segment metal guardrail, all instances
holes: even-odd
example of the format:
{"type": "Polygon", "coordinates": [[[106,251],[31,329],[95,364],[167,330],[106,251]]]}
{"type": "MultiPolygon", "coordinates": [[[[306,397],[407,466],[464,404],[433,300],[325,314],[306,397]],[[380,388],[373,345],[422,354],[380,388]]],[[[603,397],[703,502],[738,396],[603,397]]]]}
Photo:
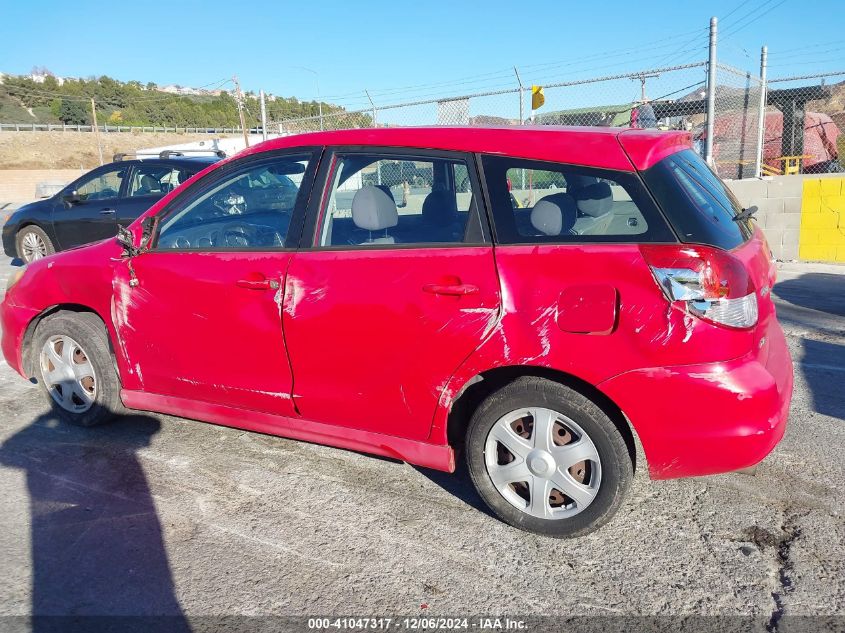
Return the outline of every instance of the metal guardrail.
{"type": "MultiPolygon", "coordinates": [[[[200,134],[242,134],[242,128],[238,127],[186,127],[176,126],[172,127],[142,126],[128,126],[98,125],[98,131],[105,133],[130,132],[145,133],[177,133],[200,134]]],[[[94,126],[88,125],[45,124],[31,123],[1,123],[0,128],[0,134],[4,131],[31,132],[94,132],[94,126]]],[[[260,128],[254,128],[247,131],[253,134],[260,134],[260,128]]]]}

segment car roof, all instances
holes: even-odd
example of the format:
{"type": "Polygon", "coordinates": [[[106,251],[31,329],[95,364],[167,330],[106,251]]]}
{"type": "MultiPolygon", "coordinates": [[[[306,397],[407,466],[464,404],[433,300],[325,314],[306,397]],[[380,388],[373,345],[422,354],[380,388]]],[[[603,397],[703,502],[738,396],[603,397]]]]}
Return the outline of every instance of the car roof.
{"type": "Polygon", "coordinates": [[[420,127],[367,128],[309,133],[282,137],[261,143],[243,152],[239,156],[272,150],[299,147],[333,145],[376,147],[420,148],[504,155],[527,159],[554,161],[608,169],[629,171],[646,169],[669,154],[691,146],[690,132],[601,127],[537,126],[469,127],[440,126],[420,127]]]}

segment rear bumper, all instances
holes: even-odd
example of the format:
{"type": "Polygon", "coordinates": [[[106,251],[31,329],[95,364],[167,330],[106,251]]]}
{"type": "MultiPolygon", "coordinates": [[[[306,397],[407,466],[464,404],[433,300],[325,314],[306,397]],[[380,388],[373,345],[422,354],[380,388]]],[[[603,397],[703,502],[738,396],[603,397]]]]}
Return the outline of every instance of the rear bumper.
{"type": "Polygon", "coordinates": [[[7,363],[16,371],[23,376],[28,378],[22,362],[22,349],[24,336],[28,325],[37,315],[38,311],[17,306],[9,302],[8,297],[0,304],[0,326],[2,326],[2,338],[0,342],[0,347],[7,363]]]}
{"type": "Polygon", "coordinates": [[[784,435],[793,388],[793,368],[787,345],[780,326],[769,328],[770,339],[759,352],[729,362],[636,370],[612,378],[600,384],[599,388],[619,405],[631,422],[642,443],[652,479],[707,475],[734,471],[754,465],[768,455],[784,435]]]}

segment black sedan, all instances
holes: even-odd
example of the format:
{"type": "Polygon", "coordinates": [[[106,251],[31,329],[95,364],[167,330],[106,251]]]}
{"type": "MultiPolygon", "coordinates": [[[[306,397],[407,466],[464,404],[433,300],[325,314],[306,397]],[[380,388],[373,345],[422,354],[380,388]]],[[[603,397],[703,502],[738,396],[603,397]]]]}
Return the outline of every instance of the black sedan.
{"type": "Polygon", "coordinates": [[[20,207],[8,219],[2,229],[3,250],[11,258],[17,257],[27,263],[58,251],[114,236],[118,225],[127,225],[167,193],[218,159],[219,155],[187,157],[173,152],[165,152],[157,158],[122,160],[96,168],[77,179],[51,198],[40,200],[20,207]]]}

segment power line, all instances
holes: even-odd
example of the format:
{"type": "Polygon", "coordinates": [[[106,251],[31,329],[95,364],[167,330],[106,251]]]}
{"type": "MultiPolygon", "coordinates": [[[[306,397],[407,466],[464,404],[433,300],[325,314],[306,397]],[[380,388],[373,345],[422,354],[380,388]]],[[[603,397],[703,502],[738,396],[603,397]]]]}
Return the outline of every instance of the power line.
{"type": "Polygon", "coordinates": [[[804,51],[808,49],[817,48],[823,46],[845,44],[845,40],[839,40],[821,43],[817,42],[812,44],[790,49],[778,50],[770,52],[769,55],[779,55],[791,53],[799,51],[804,51]]]}
{"type": "MultiPolygon", "coordinates": [[[[567,60],[561,60],[531,64],[518,65],[519,68],[528,70],[545,68],[547,69],[576,66],[597,59],[608,59],[627,55],[632,52],[647,52],[671,47],[677,44],[674,40],[686,37],[692,33],[699,35],[707,29],[698,28],[691,31],[668,37],[662,44],[646,47],[638,46],[620,49],[578,57],[577,61],[567,60]]],[[[481,74],[449,81],[375,90],[370,90],[371,96],[380,97],[397,94],[413,94],[425,89],[437,87],[447,87],[485,83],[483,87],[490,86],[489,82],[482,82],[478,80],[490,78],[496,79],[503,78],[512,78],[512,68],[481,74]]],[[[347,96],[358,97],[354,102],[367,103],[361,90],[353,92],[330,95],[323,97],[329,99],[340,99],[347,96]]],[[[639,59],[649,59],[649,57],[639,59]]]]}
{"type": "Polygon", "coordinates": [[[738,4],[735,8],[721,18],[723,22],[732,15],[749,2],[751,1],[749,0],[744,0],[738,4]]]}
{"type": "Polygon", "coordinates": [[[761,9],[764,9],[763,12],[755,16],[749,21],[742,25],[738,22],[733,25],[724,35],[724,37],[729,37],[734,35],[767,15],[779,7],[787,1],[785,0],[781,0],[772,6],[771,4],[763,5],[751,13],[755,13],[761,9]]]}
{"type": "MultiPolygon", "coordinates": [[[[475,92],[494,92],[509,88],[518,90],[512,80],[506,83],[487,84],[480,87],[476,87],[473,93],[466,91],[458,93],[445,91],[425,92],[410,91],[397,96],[393,99],[383,100],[377,105],[381,106],[401,104],[403,100],[410,98],[414,100],[420,100],[429,97],[441,97],[445,99],[467,96],[471,96],[475,92]]],[[[565,78],[608,68],[616,68],[635,63],[629,59],[624,61],[611,64],[604,64],[587,68],[579,68],[571,72],[542,75],[536,75],[531,79],[532,83],[543,85],[565,78]]],[[[345,107],[356,108],[370,106],[369,102],[362,98],[341,101],[337,103],[345,107]]],[[[662,57],[663,53],[638,59],[640,61],[662,57]]],[[[687,49],[694,52],[700,49],[687,49]]]]}

